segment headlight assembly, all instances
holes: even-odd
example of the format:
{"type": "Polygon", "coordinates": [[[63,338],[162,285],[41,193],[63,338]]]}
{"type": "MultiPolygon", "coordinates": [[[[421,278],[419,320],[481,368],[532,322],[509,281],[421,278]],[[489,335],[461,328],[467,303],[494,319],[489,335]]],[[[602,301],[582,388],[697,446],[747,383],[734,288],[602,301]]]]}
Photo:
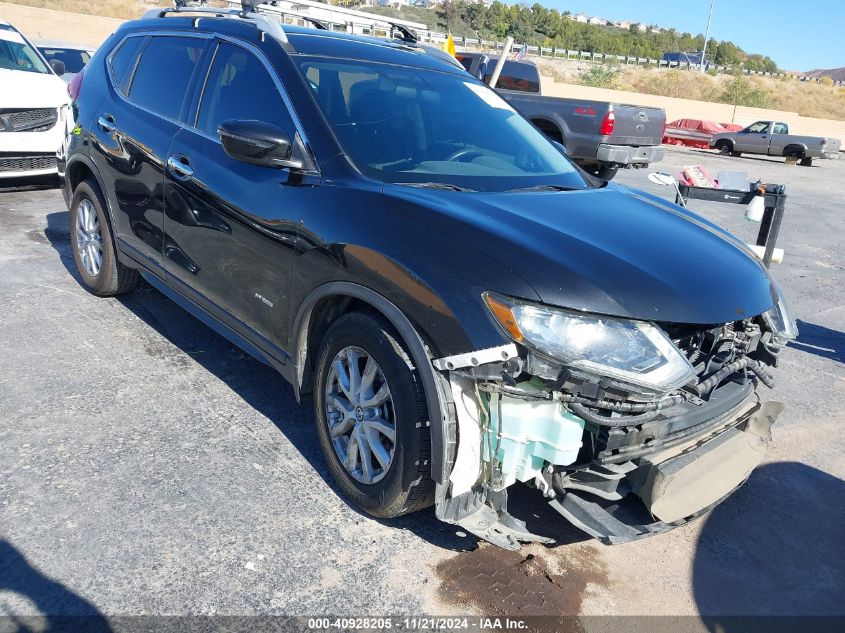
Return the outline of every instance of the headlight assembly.
{"type": "Polygon", "coordinates": [[[533,304],[485,292],[484,299],[493,316],[512,339],[568,366],[662,392],[667,392],[684,385],[695,377],[695,371],[687,359],[660,328],[650,323],[588,314],[533,304]]]}
{"type": "Polygon", "coordinates": [[[772,285],[775,302],[774,306],[762,315],[764,321],[767,326],[771,330],[776,343],[784,345],[789,341],[797,338],[798,334],[797,326],[792,316],[790,307],[780,287],[776,282],[772,281],[772,285]]]}

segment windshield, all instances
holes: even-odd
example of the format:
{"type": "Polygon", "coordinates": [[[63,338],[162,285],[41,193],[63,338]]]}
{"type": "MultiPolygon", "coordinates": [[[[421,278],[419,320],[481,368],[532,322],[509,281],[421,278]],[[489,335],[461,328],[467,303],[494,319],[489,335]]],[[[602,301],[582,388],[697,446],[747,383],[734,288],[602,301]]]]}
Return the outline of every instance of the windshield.
{"type": "Polygon", "coordinates": [[[481,191],[503,191],[545,185],[567,188],[585,188],[589,186],[561,151],[494,92],[470,77],[415,68],[353,61],[333,62],[324,59],[306,58],[298,64],[317,102],[347,156],[360,171],[369,176],[385,182],[443,184],[481,191]]]}
{"type": "Polygon", "coordinates": [[[20,34],[15,31],[3,29],[0,32],[0,69],[15,70],[39,73],[50,73],[49,69],[38,54],[23,38],[20,34]]]}
{"type": "Polygon", "coordinates": [[[40,47],[39,49],[43,56],[50,62],[57,60],[63,62],[67,73],[79,73],[90,60],[90,54],[85,50],[61,48],[50,48],[40,47]]]}

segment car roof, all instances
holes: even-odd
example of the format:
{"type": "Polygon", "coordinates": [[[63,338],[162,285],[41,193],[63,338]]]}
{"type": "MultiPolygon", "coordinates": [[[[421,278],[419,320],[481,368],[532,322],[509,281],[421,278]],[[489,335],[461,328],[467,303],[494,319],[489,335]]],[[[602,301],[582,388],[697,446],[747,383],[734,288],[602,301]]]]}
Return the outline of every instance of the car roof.
{"type": "Polygon", "coordinates": [[[438,55],[416,43],[314,29],[286,26],[285,30],[289,41],[293,48],[292,54],[389,63],[455,73],[465,73],[463,68],[442,58],[438,55]]]}
{"type": "Polygon", "coordinates": [[[96,46],[90,46],[70,43],[52,40],[39,40],[34,43],[38,48],[51,48],[71,50],[88,51],[96,50],[96,46]]]}
{"type": "MultiPolygon", "coordinates": [[[[291,25],[283,25],[287,39],[286,48],[289,54],[389,63],[461,74],[466,72],[457,61],[451,62],[443,58],[439,51],[416,43],[372,37],[291,25]]],[[[185,17],[176,15],[170,17],[154,17],[126,22],[117,31],[148,30],[203,32],[217,32],[231,36],[242,37],[248,41],[254,41],[257,32],[255,24],[230,17],[202,16],[185,17]]]]}

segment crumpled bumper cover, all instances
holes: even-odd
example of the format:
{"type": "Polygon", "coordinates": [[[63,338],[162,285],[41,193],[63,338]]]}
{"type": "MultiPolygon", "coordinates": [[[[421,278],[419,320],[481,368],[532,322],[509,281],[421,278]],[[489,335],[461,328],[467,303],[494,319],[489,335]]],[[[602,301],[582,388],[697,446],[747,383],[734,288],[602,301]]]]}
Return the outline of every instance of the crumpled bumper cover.
{"type": "Polygon", "coordinates": [[[665,452],[641,459],[638,468],[629,475],[634,491],[621,501],[610,502],[596,499],[579,491],[569,491],[561,498],[551,500],[550,505],[578,528],[607,544],[619,544],[670,530],[706,513],[729,496],[747,480],[753,470],[763,459],[771,443],[771,427],[784,406],[779,402],[766,402],[755,406],[740,423],[703,443],[675,455],[667,456],[665,452]]]}

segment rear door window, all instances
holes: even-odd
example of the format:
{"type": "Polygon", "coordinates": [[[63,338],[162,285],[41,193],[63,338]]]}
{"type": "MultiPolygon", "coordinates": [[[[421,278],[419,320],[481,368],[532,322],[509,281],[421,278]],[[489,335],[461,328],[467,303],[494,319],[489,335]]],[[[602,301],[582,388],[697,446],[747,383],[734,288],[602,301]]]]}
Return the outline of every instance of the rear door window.
{"type": "Polygon", "coordinates": [[[157,114],[173,119],[178,119],[194,68],[199,60],[206,42],[205,39],[186,37],[156,36],[151,38],[143,51],[131,81],[128,96],[130,101],[157,114]]]}
{"type": "Polygon", "coordinates": [[[122,94],[126,95],[126,90],[131,73],[134,69],[138,54],[147,37],[140,37],[129,37],[122,42],[111,56],[108,62],[109,68],[114,85],[122,94]]]}
{"type": "Polygon", "coordinates": [[[247,119],[276,124],[289,134],[293,133],[294,126],[285,104],[270,73],[261,61],[251,52],[239,46],[220,42],[209,72],[197,117],[196,128],[216,137],[218,126],[224,121],[238,119],[243,120],[247,119]]]}

